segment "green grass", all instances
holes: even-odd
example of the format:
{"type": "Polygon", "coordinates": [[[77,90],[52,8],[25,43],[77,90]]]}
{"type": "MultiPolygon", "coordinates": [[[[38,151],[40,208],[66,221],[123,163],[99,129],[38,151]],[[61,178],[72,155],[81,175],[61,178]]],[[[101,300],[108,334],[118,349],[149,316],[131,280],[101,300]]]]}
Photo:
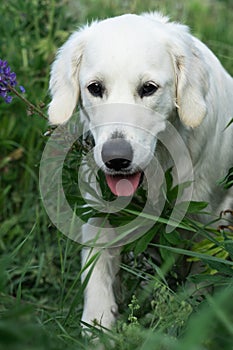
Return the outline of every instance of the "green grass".
{"type": "MultiPolygon", "coordinates": [[[[90,349],[94,347],[88,338],[81,337],[80,319],[82,314],[83,290],[80,280],[80,245],[69,240],[54,228],[47,217],[40,198],[38,179],[38,173],[41,155],[47,139],[42,135],[47,129],[46,122],[37,116],[28,115],[23,104],[15,98],[11,106],[0,101],[0,284],[0,349],[18,350],[59,349],[90,349]]],[[[92,329],[93,339],[97,334],[106,349],[129,350],[175,349],[179,350],[232,349],[233,333],[232,236],[214,232],[213,239],[209,237],[210,230],[204,228],[199,224],[185,219],[188,225],[206,240],[202,246],[194,246],[191,253],[179,245],[180,241],[165,235],[163,222],[157,223],[161,237],[157,246],[164,260],[159,268],[146,251],[145,241],[140,240],[126,247],[121,273],[122,289],[119,301],[121,316],[115,328],[105,334],[92,329]],[[208,268],[205,274],[197,274],[188,281],[215,285],[215,295],[202,298],[202,290],[198,296],[178,281],[173,265],[174,257],[180,261],[186,254],[192,259],[200,259],[208,268]]],[[[178,1],[134,0],[130,1],[90,0],[71,1],[35,0],[10,0],[0,4],[1,59],[6,59],[17,74],[19,83],[25,86],[27,98],[37,105],[47,104],[49,100],[48,91],[49,69],[57,49],[74,29],[89,20],[130,12],[138,13],[149,10],[161,10],[173,19],[190,25],[192,31],[214,51],[229,72],[233,73],[232,45],[233,29],[233,6],[231,1],[204,0],[178,1]]],[[[149,233],[146,238],[148,244],[151,237],[149,233]]]]}

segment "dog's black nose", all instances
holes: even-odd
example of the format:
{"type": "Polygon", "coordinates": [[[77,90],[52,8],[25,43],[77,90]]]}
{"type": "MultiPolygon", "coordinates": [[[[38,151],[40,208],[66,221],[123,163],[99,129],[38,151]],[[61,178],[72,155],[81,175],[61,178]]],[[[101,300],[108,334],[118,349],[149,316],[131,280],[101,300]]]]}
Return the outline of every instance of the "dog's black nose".
{"type": "Polygon", "coordinates": [[[113,170],[118,171],[125,169],[131,164],[133,157],[133,152],[130,143],[125,140],[121,138],[116,138],[118,139],[114,139],[107,141],[103,144],[101,156],[104,163],[105,163],[106,167],[113,170]]]}

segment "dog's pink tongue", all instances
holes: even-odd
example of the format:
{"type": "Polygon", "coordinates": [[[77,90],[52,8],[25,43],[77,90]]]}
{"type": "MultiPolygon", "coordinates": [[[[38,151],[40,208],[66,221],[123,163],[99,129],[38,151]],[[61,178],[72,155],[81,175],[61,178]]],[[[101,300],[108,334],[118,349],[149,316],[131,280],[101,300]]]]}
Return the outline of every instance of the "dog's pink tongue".
{"type": "Polygon", "coordinates": [[[106,177],[107,183],[112,193],[116,195],[117,196],[130,196],[134,194],[134,193],[137,189],[138,188],[141,175],[140,173],[136,173],[136,174],[124,176],[123,175],[119,176],[106,175],[106,177]]]}

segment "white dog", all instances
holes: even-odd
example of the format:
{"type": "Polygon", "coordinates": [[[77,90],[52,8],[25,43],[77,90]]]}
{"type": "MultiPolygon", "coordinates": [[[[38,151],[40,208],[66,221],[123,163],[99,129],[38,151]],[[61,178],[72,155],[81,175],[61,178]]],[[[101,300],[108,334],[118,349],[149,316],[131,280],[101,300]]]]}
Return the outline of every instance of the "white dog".
{"type": "MultiPolygon", "coordinates": [[[[138,16],[130,14],[95,22],[72,34],[66,43],[62,46],[52,67],[50,85],[52,100],[49,107],[49,119],[52,124],[67,123],[79,102],[81,117],[92,132],[96,146],[94,153],[96,165],[104,170],[109,188],[117,196],[132,196],[139,186],[154,156],[159,159],[161,166],[165,169],[171,165],[166,152],[157,141],[168,132],[168,124],[173,125],[181,136],[192,161],[194,178],[193,187],[193,199],[209,202],[209,211],[218,214],[221,210],[232,207],[233,195],[217,185],[217,181],[222,178],[233,164],[233,127],[225,128],[232,116],[233,106],[233,81],[210,50],[202,43],[190,34],[187,27],[176,23],[170,23],[167,18],[155,13],[138,16]],[[122,114],[125,107],[127,118],[124,124],[122,114]],[[153,113],[148,112],[153,110],[155,118],[153,123],[153,113]],[[143,109],[146,117],[141,116],[143,109]]],[[[96,321],[105,327],[110,327],[114,322],[117,315],[117,307],[114,296],[113,285],[120,264],[120,248],[103,250],[93,269],[91,276],[85,290],[85,303],[82,321],[92,324],[96,321]]],[[[84,225],[82,229],[84,243],[97,233],[84,225]]],[[[83,267],[95,250],[90,254],[90,249],[84,248],[82,256],[83,267]]],[[[101,218],[91,220],[93,226],[101,227],[101,218]]],[[[90,270],[86,269],[83,275],[83,280],[90,270]]],[[[181,164],[183,155],[179,150],[181,164]]],[[[171,146],[173,141],[169,136],[171,146]]]]}

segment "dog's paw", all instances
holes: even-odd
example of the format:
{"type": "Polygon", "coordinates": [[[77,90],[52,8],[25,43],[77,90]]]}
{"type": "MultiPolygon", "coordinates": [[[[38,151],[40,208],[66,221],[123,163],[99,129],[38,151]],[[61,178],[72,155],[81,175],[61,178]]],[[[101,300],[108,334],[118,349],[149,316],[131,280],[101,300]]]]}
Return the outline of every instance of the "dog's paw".
{"type": "Polygon", "coordinates": [[[84,333],[88,333],[88,325],[96,327],[103,330],[107,329],[111,329],[111,328],[114,324],[116,321],[118,314],[118,307],[115,303],[111,306],[101,310],[96,306],[93,308],[85,308],[83,312],[82,321],[81,319],[83,331],[84,333]]]}

